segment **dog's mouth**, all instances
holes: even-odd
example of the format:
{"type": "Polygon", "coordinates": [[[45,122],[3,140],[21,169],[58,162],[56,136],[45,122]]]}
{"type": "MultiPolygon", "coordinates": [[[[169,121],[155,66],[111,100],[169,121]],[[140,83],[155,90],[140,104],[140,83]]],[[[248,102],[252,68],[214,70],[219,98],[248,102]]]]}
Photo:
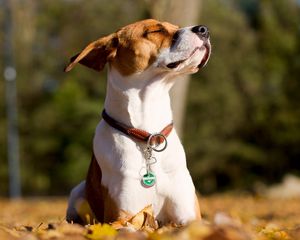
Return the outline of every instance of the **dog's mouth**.
{"type": "Polygon", "coordinates": [[[193,57],[198,50],[200,51],[204,49],[205,49],[205,54],[202,59],[200,63],[197,67],[199,69],[204,67],[207,63],[209,59],[211,51],[211,46],[209,42],[207,41],[200,47],[196,47],[187,58],[174,62],[167,64],[167,66],[168,68],[173,69],[177,67],[181,64],[188,60],[189,59],[193,57]]]}
{"type": "Polygon", "coordinates": [[[199,69],[204,67],[207,63],[209,59],[211,51],[211,47],[210,43],[206,42],[205,42],[203,46],[201,46],[205,48],[205,54],[200,63],[198,66],[199,69]]]}

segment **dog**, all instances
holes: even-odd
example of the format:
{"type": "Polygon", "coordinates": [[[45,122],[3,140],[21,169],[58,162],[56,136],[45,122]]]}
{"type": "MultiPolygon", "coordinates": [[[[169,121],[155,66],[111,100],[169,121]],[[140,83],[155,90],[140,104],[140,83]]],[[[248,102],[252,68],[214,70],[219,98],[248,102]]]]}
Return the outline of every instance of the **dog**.
{"type": "Polygon", "coordinates": [[[85,220],[80,217],[76,208],[76,203],[83,199],[87,201],[97,221],[104,223],[110,223],[118,219],[123,211],[135,214],[148,205],[152,205],[155,218],[161,224],[171,223],[184,224],[197,219],[201,219],[200,209],[193,182],[186,165],[186,156],[182,145],[174,128],[170,100],[169,91],[174,84],[177,76],[187,74],[193,74],[206,65],[210,56],[211,50],[208,27],[201,25],[180,28],[168,22],[162,22],[152,19],[147,19],[130,24],[107,36],[101,38],[89,44],[78,54],[71,58],[70,62],[64,71],[69,72],[78,63],[100,72],[108,64],[107,83],[107,92],[104,105],[103,118],[97,125],[93,141],[93,155],[86,179],[71,191],[67,213],[67,221],[81,223],[85,220]]]}

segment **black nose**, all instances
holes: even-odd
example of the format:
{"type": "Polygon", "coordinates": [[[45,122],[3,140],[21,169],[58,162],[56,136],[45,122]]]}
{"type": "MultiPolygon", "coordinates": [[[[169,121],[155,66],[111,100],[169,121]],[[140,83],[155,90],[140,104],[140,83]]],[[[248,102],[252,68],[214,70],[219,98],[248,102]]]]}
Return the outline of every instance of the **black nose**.
{"type": "Polygon", "coordinates": [[[207,27],[203,25],[200,25],[192,27],[191,31],[194,33],[195,33],[201,37],[208,38],[209,36],[209,31],[207,27]]]}

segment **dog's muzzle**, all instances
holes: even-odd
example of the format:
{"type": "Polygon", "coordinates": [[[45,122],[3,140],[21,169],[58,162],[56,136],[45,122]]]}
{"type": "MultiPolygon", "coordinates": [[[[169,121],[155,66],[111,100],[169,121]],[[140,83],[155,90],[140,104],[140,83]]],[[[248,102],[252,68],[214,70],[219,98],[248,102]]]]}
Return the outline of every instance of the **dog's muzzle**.
{"type": "MultiPolygon", "coordinates": [[[[210,56],[211,48],[209,39],[210,35],[209,31],[207,27],[203,25],[198,25],[191,28],[190,31],[195,34],[203,41],[203,45],[201,47],[197,47],[190,53],[189,57],[182,59],[178,61],[172,62],[168,64],[167,65],[168,68],[173,69],[177,67],[179,65],[184,62],[192,56],[196,51],[205,49],[205,54],[201,62],[198,66],[199,69],[205,66],[210,56]]],[[[182,31],[180,30],[179,30],[174,34],[172,42],[172,46],[171,49],[175,47],[182,31]]]]}

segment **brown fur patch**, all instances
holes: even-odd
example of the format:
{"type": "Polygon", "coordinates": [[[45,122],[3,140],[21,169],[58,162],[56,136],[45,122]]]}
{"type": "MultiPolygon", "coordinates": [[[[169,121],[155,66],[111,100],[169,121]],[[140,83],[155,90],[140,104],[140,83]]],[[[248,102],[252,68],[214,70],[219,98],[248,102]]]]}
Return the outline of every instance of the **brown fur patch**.
{"type": "Polygon", "coordinates": [[[89,168],[86,180],[86,197],[89,204],[98,221],[102,223],[109,223],[117,220],[119,211],[117,206],[113,199],[109,195],[108,189],[101,184],[102,176],[102,172],[100,167],[94,155],[93,156],[89,168]]]}

